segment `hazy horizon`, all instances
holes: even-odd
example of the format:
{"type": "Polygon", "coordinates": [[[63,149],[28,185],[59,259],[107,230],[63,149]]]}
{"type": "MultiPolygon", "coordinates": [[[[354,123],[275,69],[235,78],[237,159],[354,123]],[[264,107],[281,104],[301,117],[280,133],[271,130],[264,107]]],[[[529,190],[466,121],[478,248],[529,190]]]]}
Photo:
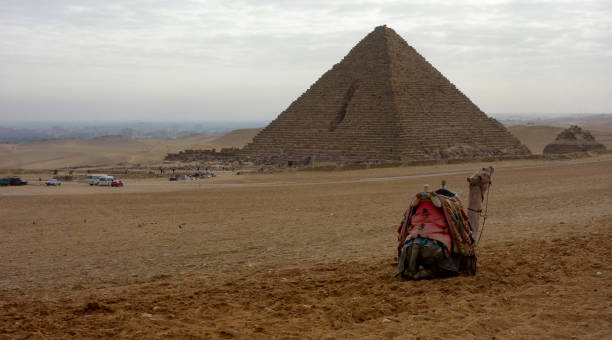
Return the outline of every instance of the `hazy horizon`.
{"type": "Polygon", "coordinates": [[[178,2],[61,0],[50,2],[7,0],[0,5],[0,121],[260,121],[270,121],[278,115],[376,26],[385,24],[391,27],[485,112],[494,117],[521,112],[538,112],[545,117],[560,116],[582,112],[589,114],[612,112],[612,21],[612,3],[602,0],[582,1],[465,1],[460,4],[444,1],[422,3],[393,1],[295,1],[288,3],[277,1],[184,1],[178,2]]]}
{"type": "MultiPolygon", "coordinates": [[[[264,120],[252,120],[248,119],[240,120],[216,120],[194,119],[132,119],[120,120],[122,119],[108,120],[74,119],[66,120],[59,119],[55,120],[42,119],[38,120],[7,120],[0,122],[0,127],[50,126],[57,124],[64,124],[81,126],[94,125],[120,125],[151,124],[181,125],[184,124],[204,124],[216,126],[238,125],[248,127],[254,127],[259,124],[263,127],[271,122],[275,118],[264,120]]],[[[558,113],[536,112],[526,112],[510,113],[506,112],[500,113],[490,113],[484,112],[489,116],[496,119],[501,120],[517,118],[527,120],[551,120],[575,117],[612,116],[612,112],[576,112],[558,113]]]]}

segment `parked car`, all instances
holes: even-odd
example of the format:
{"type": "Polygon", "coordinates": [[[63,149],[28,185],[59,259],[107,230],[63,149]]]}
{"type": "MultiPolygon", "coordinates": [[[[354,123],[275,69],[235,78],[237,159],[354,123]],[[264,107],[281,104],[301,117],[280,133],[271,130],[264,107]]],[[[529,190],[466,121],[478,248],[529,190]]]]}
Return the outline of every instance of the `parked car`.
{"type": "Polygon", "coordinates": [[[10,185],[25,185],[28,183],[25,179],[17,177],[10,177],[9,180],[10,185]]]}
{"type": "Polygon", "coordinates": [[[6,186],[10,185],[10,182],[8,178],[0,178],[0,186],[6,186]]]}
{"type": "Polygon", "coordinates": [[[100,186],[110,186],[113,180],[115,180],[114,177],[110,176],[106,176],[106,177],[99,178],[95,183],[95,185],[100,186]]]}
{"type": "Polygon", "coordinates": [[[110,183],[111,188],[112,187],[123,187],[123,184],[121,180],[116,179],[114,180],[110,183]]]}
{"type": "Polygon", "coordinates": [[[51,179],[49,180],[48,180],[44,183],[48,186],[59,186],[63,183],[62,182],[56,179],[51,179]]]}

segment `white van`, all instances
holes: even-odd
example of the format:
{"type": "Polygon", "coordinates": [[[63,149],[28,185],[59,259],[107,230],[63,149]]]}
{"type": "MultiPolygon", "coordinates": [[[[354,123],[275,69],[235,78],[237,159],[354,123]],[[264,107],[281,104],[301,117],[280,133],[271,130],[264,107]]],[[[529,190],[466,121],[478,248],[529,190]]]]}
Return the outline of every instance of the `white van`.
{"type": "Polygon", "coordinates": [[[100,186],[110,186],[112,181],[114,180],[114,177],[112,176],[103,176],[105,177],[100,177],[95,183],[95,185],[100,186]]]}
{"type": "Polygon", "coordinates": [[[86,182],[90,185],[94,185],[102,178],[110,177],[108,175],[104,174],[88,174],[86,178],[86,182]]]}

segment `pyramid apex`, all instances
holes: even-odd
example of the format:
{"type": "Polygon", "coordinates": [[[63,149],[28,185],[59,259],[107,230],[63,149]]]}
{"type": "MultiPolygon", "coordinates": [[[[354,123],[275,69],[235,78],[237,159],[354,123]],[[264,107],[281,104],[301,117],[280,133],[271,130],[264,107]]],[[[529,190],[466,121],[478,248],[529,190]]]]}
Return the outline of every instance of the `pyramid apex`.
{"type": "Polygon", "coordinates": [[[392,36],[399,36],[390,26],[389,28],[386,24],[384,25],[376,26],[373,31],[369,34],[371,36],[375,36],[379,37],[383,36],[387,37],[392,36]]]}
{"type": "Polygon", "coordinates": [[[390,27],[388,27],[385,23],[384,25],[376,26],[374,30],[375,31],[389,31],[396,32],[390,27]]]}
{"type": "Polygon", "coordinates": [[[388,31],[394,32],[394,30],[393,29],[389,27],[385,24],[385,25],[376,26],[374,30],[374,32],[390,32],[388,31]]]}

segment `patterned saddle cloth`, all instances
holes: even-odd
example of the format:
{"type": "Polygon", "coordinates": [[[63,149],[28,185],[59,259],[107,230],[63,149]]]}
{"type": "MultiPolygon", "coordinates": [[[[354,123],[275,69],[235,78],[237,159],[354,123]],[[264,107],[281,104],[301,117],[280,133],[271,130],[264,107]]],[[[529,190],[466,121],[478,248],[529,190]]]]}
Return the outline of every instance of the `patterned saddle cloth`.
{"type": "Polygon", "coordinates": [[[463,209],[461,202],[455,194],[451,197],[439,194],[435,192],[423,192],[417,194],[415,199],[411,202],[410,206],[404,214],[402,222],[398,228],[398,251],[402,247],[413,229],[420,227],[412,223],[412,218],[417,212],[422,202],[429,201],[436,207],[442,211],[444,216],[448,232],[451,238],[452,244],[448,251],[452,253],[467,256],[475,256],[475,240],[472,233],[472,229],[467,215],[463,209]]]}

